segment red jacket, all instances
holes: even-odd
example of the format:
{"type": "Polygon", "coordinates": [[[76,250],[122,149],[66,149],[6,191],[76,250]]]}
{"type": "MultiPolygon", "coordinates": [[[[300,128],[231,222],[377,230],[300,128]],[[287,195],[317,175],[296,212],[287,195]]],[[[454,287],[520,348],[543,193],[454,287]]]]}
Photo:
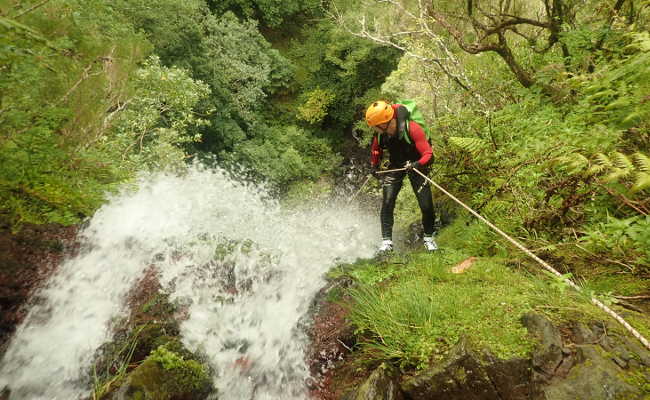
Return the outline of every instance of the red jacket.
{"type": "MultiPolygon", "coordinates": [[[[381,161],[383,154],[383,148],[389,148],[391,167],[396,168],[402,167],[406,161],[416,161],[423,166],[427,165],[432,159],[432,149],[426,137],[424,130],[415,121],[408,121],[409,125],[408,133],[411,139],[411,145],[402,138],[402,132],[399,132],[399,122],[398,125],[398,131],[393,138],[389,138],[387,134],[382,139],[382,145],[380,146],[377,134],[374,136],[371,146],[371,166],[378,166],[381,161]]],[[[400,104],[392,104],[394,111],[393,119],[397,119],[399,107],[404,107],[400,104]]]]}

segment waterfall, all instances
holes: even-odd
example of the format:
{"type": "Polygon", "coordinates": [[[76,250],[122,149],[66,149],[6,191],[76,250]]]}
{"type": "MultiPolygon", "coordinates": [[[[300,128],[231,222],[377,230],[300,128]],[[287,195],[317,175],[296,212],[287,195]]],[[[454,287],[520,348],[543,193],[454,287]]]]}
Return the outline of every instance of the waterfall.
{"type": "Polygon", "coordinates": [[[286,208],[271,198],[263,187],[233,181],[223,171],[195,166],[182,174],[156,174],[141,178],[137,184],[124,189],[97,212],[80,233],[81,249],[79,254],[64,261],[50,281],[37,292],[25,320],[17,329],[0,364],[0,387],[9,386],[12,399],[77,399],[87,397],[91,391],[88,376],[96,349],[111,338],[111,322],[127,313],[125,297],[150,266],[155,265],[161,283],[175,301],[188,305],[188,318],[181,323],[181,340],[191,350],[204,354],[214,371],[214,381],[221,399],[306,399],[305,381],[310,375],[303,358],[308,340],[302,326],[311,301],[324,283],[324,274],[338,262],[351,262],[358,258],[371,256],[379,234],[376,218],[343,201],[326,204],[322,201],[307,202],[298,207],[286,208]]]}

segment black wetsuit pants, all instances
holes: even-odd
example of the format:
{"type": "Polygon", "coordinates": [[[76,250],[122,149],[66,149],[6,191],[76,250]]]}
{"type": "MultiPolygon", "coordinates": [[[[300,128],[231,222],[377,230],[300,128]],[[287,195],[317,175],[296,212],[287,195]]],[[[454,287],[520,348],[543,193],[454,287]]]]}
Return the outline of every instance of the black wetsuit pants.
{"type": "MultiPolygon", "coordinates": [[[[385,174],[382,184],[383,194],[383,199],[380,214],[381,227],[383,239],[392,239],[392,233],[394,221],[394,208],[397,197],[401,189],[404,177],[408,174],[404,171],[398,171],[385,174]]],[[[435,218],[431,190],[430,185],[422,176],[412,171],[408,173],[411,186],[416,196],[422,215],[422,223],[425,236],[431,236],[434,232],[434,222],[435,218]]],[[[422,171],[425,175],[427,171],[422,171]]]]}

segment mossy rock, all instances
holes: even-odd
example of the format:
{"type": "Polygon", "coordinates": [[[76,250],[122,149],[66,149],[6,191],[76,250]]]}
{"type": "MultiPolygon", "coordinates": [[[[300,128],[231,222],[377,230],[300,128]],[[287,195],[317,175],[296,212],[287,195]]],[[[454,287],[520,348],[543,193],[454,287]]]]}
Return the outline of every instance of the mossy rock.
{"type": "Polygon", "coordinates": [[[414,400],[443,399],[483,400],[502,399],[521,400],[530,398],[529,382],[530,378],[530,364],[528,360],[516,358],[508,360],[502,360],[495,357],[486,350],[479,348],[464,336],[451,350],[443,361],[434,365],[403,381],[401,387],[407,397],[414,400]]]}
{"type": "Polygon", "coordinates": [[[615,364],[611,359],[611,355],[606,353],[598,345],[580,345],[577,349],[578,358],[585,361],[573,367],[566,378],[555,380],[543,389],[547,399],[562,400],[585,399],[596,400],[619,399],[639,400],[647,399],[646,395],[642,393],[640,389],[625,381],[625,371],[615,364]]]}
{"type": "Polygon", "coordinates": [[[150,323],[134,329],[134,332],[138,332],[136,339],[137,341],[133,356],[132,361],[139,361],[145,359],[151,352],[164,345],[177,340],[175,337],[175,331],[170,331],[165,324],[157,323],[150,323]]]}
{"type": "Polygon", "coordinates": [[[346,400],[401,400],[404,398],[397,381],[397,373],[385,363],[378,367],[362,385],[356,390],[348,394],[343,398],[346,400]]]}
{"type": "Polygon", "coordinates": [[[167,345],[160,346],[139,366],[129,375],[124,384],[114,395],[112,399],[127,400],[175,400],[204,399],[212,392],[213,388],[208,369],[204,365],[193,359],[187,359],[182,355],[169,349],[170,344],[175,342],[171,342],[167,345]]]}

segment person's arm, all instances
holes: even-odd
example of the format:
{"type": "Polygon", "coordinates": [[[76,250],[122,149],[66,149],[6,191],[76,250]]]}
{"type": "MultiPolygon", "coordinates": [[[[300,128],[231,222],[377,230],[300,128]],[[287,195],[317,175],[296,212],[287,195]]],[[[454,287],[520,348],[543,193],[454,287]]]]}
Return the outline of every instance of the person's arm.
{"type": "Polygon", "coordinates": [[[414,121],[410,121],[409,129],[409,133],[414,144],[417,150],[421,156],[417,163],[421,166],[427,165],[431,161],[432,157],[432,149],[426,137],[424,130],[414,121]]]}
{"type": "Polygon", "coordinates": [[[372,167],[379,167],[379,166],[383,153],[378,141],[377,135],[376,134],[373,138],[371,146],[371,159],[370,157],[372,167]]]}

